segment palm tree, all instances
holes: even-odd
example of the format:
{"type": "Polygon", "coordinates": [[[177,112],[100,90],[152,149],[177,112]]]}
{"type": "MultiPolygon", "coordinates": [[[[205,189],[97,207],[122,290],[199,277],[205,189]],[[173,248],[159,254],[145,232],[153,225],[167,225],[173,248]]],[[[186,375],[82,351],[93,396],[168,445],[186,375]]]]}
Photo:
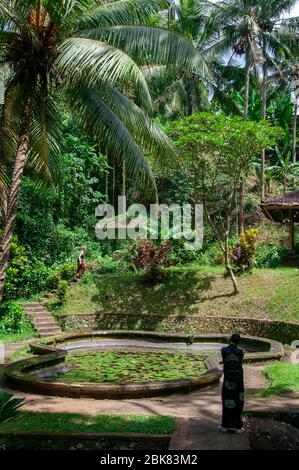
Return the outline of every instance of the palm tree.
{"type": "MultiPolygon", "coordinates": [[[[208,107],[208,95],[207,88],[203,82],[203,78],[208,77],[208,66],[206,63],[206,70],[203,75],[201,70],[171,69],[163,67],[152,67],[143,69],[145,77],[149,82],[150,87],[153,91],[154,100],[154,104],[157,111],[169,118],[177,117],[181,115],[190,115],[195,112],[202,111],[208,107]]],[[[166,27],[171,31],[178,33],[193,43],[195,48],[204,56],[204,50],[205,40],[204,35],[205,17],[200,10],[201,0],[168,0],[168,8],[160,13],[159,24],[166,27]]]]}
{"type": "MultiPolygon", "coordinates": [[[[230,54],[230,62],[236,55],[244,57],[245,82],[244,91],[244,118],[248,119],[250,92],[250,72],[251,68],[258,77],[260,64],[262,68],[262,119],[266,119],[267,108],[268,66],[276,66],[275,58],[282,54],[288,55],[292,52],[290,46],[294,46],[298,41],[298,37],[295,33],[299,23],[296,18],[281,21],[282,15],[290,10],[297,0],[224,0],[214,3],[207,0],[203,0],[203,7],[209,9],[210,17],[207,28],[214,33],[215,39],[210,51],[214,54],[230,54]]],[[[244,184],[241,185],[239,227],[241,233],[244,229],[244,184]]],[[[261,198],[264,199],[265,150],[261,155],[261,198]]]]}
{"type": "MultiPolygon", "coordinates": [[[[262,0],[258,2],[259,4],[259,19],[260,33],[259,33],[263,59],[262,64],[262,119],[267,119],[267,99],[269,82],[268,71],[270,68],[280,71],[280,63],[282,58],[291,58],[295,63],[296,59],[296,49],[298,54],[298,35],[299,19],[295,18],[281,19],[285,14],[289,12],[296,3],[296,0],[262,0]]],[[[261,199],[265,199],[265,151],[261,152],[261,199]]]]}
{"type": "Polygon", "coordinates": [[[281,182],[283,186],[283,190],[284,194],[290,189],[294,189],[294,186],[296,186],[296,180],[298,183],[299,171],[299,162],[293,163],[292,158],[292,152],[288,151],[284,156],[277,148],[276,150],[278,160],[276,164],[272,168],[272,172],[279,182],[281,182]]]}
{"type": "Polygon", "coordinates": [[[169,141],[148,116],[152,108],[151,97],[140,67],[151,64],[176,66],[188,69],[200,68],[202,59],[191,43],[176,33],[161,28],[144,25],[161,7],[159,0],[53,0],[0,0],[0,68],[9,69],[3,112],[1,118],[1,160],[9,170],[8,199],[0,249],[0,302],[3,297],[4,283],[17,211],[22,177],[26,165],[30,165],[40,177],[51,179],[49,168],[54,168],[60,142],[59,121],[56,110],[57,104],[64,99],[69,107],[86,128],[101,144],[101,148],[114,156],[117,161],[125,160],[127,172],[155,185],[149,165],[144,157],[144,152],[164,152],[170,148],[169,141]]]}
{"type": "MultiPolygon", "coordinates": [[[[236,55],[244,59],[244,120],[248,119],[250,92],[250,72],[253,68],[257,74],[257,64],[260,60],[261,52],[257,39],[258,39],[259,27],[256,14],[256,1],[250,0],[223,0],[214,3],[207,0],[202,0],[202,7],[209,10],[209,19],[206,26],[207,29],[214,38],[213,44],[206,53],[221,56],[229,55],[229,65],[236,55]]],[[[245,192],[245,178],[240,186],[239,223],[239,233],[244,233],[244,214],[245,192]]]]}

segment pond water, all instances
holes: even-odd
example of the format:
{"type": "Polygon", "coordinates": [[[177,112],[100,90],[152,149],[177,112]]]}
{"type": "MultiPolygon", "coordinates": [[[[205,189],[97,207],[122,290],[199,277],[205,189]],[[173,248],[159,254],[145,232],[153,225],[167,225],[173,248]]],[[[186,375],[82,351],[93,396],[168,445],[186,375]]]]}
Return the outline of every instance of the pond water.
{"type": "MultiPolygon", "coordinates": [[[[216,342],[195,342],[189,345],[183,342],[175,342],[135,339],[130,339],[106,338],[97,340],[93,339],[70,342],[59,345],[59,348],[69,351],[74,351],[78,350],[85,351],[92,351],[111,350],[124,348],[125,349],[131,349],[166,350],[170,350],[190,352],[203,352],[220,351],[223,346],[227,345],[227,344],[216,342]]],[[[244,349],[249,352],[254,351],[253,347],[244,349]]]]}

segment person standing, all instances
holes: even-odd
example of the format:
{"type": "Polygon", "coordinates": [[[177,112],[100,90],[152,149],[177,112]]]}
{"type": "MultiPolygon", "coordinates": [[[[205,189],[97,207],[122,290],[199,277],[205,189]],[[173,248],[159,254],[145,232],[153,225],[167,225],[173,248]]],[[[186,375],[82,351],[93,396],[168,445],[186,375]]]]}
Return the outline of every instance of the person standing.
{"type": "Polygon", "coordinates": [[[222,423],[219,427],[219,430],[223,432],[232,432],[241,433],[244,431],[242,419],[242,416],[244,404],[244,380],[243,365],[244,351],[239,346],[240,340],[241,338],[239,334],[233,334],[230,339],[229,345],[222,348],[221,352],[223,363],[223,367],[224,377],[222,391],[222,423]]]}
{"type": "Polygon", "coordinates": [[[81,251],[79,255],[77,263],[78,265],[76,276],[77,279],[81,279],[82,277],[85,273],[87,268],[86,264],[84,260],[84,257],[88,250],[87,247],[84,247],[81,251]]]}

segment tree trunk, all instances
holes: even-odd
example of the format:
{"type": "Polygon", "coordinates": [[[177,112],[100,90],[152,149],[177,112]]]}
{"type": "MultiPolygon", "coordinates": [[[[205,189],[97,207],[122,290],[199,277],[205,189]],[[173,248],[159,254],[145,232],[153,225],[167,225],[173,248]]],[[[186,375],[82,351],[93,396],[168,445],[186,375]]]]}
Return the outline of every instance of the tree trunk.
{"type": "Polygon", "coordinates": [[[211,228],[214,233],[220,248],[224,255],[224,261],[226,270],[229,275],[233,285],[234,290],[234,294],[237,295],[239,291],[237,280],[232,268],[230,264],[229,245],[228,243],[230,231],[230,217],[231,216],[227,215],[227,227],[225,235],[225,241],[223,242],[220,237],[218,232],[212,220],[210,215],[206,209],[204,204],[204,212],[206,216],[211,228]]]}
{"type": "Polygon", "coordinates": [[[294,105],[294,116],[293,121],[292,140],[292,159],[293,163],[296,163],[297,161],[297,122],[298,106],[298,102],[296,101],[294,105]]]}
{"type": "Polygon", "coordinates": [[[239,234],[243,234],[244,233],[245,225],[244,221],[245,217],[245,213],[244,209],[245,205],[245,177],[243,176],[240,187],[240,198],[239,217],[239,228],[238,230],[239,234]]]}
{"type": "Polygon", "coordinates": [[[126,164],[125,160],[123,160],[122,165],[122,196],[125,197],[126,195],[126,164]]]}
{"type": "Polygon", "coordinates": [[[230,264],[229,257],[228,234],[227,236],[226,234],[225,246],[225,250],[224,254],[225,260],[225,267],[229,275],[233,285],[235,295],[239,294],[239,289],[236,277],[230,264]]]}
{"type": "MultiPolygon", "coordinates": [[[[262,119],[265,120],[267,116],[267,101],[268,79],[268,72],[266,58],[265,59],[266,53],[266,47],[265,42],[264,40],[263,47],[263,54],[264,58],[263,69],[263,75],[262,98],[262,119]]],[[[260,180],[261,190],[261,200],[263,201],[265,198],[265,163],[266,151],[263,149],[261,153],[261,165],[260,170],[261,176],[260,174],[261,182],[260,180]]]]}
{"type": "Polygon", "coordinates": [[[24,104],[23,123],[19,143],[12,175],[7,210],[0,247],[0,302],[2,302],[3,297],[6,273],[9,257],[12,239],[16,218],[19,200],[20,191],[23,173],[26,161],[26,156],[28,148],[30,131],[31,100],[27,97],[24,104]]]}
{"type": "Polygon", "coordinates": [[[247,70],[245,70],[245,95],[244,100],[245,104],[244,105],[244,119],[247,120],[248,120],[249,110],[249,104],[250,86],[250,73],[249,66],[247,70]]]}
{"type": "MultiPolygon", "coordinates": [[[[245,195],[245,178],[243,177],[241,182],[240,189],[240,197],[239,218],[239,234],[245,233],[244,232],[244,217],[245,195]]],[[[248,120],[249,108],[249,103],[250,83],[250,79],[249,66],[247,71],[246,69],[245,80],[245,97],[244,118],[246,120],[248,120]]]]}

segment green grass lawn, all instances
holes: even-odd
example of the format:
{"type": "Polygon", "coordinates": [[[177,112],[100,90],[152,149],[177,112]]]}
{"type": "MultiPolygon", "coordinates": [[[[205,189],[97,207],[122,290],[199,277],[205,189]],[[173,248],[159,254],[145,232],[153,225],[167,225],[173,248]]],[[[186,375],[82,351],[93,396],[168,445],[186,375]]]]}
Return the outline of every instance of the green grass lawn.
{"type": "Polygon", "coordinates": [[[171,434],[175,431],[176,425],[176,418],[169,416],[124,415],[98,415],[94,416],[70,413],[52,413],[42,412],[20,411],[14,419],[0,424],[0,432],[21,432],[25,433],[68,432],[74,433],[79,432],[90,432],[94,433],[99,432],[126,432],[156,434],[171,434]]]}
{"type": "Polygon", "coordinates": [[[90,313],[94,312],[140,314],[146,315],[157,314],[167,315],[174,314],[197,315],[248,316],[254,318],[262,318],[281,319],[287,321],[299,321],[299,270],[292,268],[266,269],[255,270],[252,275],[244,275],[239,278],[240,289],[241,293],[237,296],[232,296],[232,288],[230,280],[223,277],[223,268],[192,265],[182,267],[168,267],[165,282],[158,284],[152,284],[143,280],[140,275],[132,273],[124,273],[100,275],[95,282],[88,284],[82,283],[70,288],[67,293],[67,301],[60,313],[71,314],[90,313]]]}
{"type": "Polygon", "coordinates": [[[294,391],[299,391],[299,364],[283,363],[276,363],[270,365],[266,367],[263,373],[268,382],[269,386],[258,394],[261,396],[266,397],[274,394],[278,394],[283,392],[294,391]]]}
{"type": "Polygon", "coordinates": [[[55,374],[54,379],[66,382],[84,382],[107,383],[117,384],[137,382],[146,383],[152,381],[160,381],[173,380],[199,376],[206,371],[202,355],[197,353],[182,353],[127,351],[120,350],[118,351],[84,352],[69,354],[66,359],[70,371],[64,374],[55,374]]]}
{"type": "Polygon", "coordinates": [[[32,329],[27,329],[29,330],[23,333],[0,333],[0,342],[5,343],[15,343],[27,340],[32,338],[37,337],[37,333],[32,329]]]}

